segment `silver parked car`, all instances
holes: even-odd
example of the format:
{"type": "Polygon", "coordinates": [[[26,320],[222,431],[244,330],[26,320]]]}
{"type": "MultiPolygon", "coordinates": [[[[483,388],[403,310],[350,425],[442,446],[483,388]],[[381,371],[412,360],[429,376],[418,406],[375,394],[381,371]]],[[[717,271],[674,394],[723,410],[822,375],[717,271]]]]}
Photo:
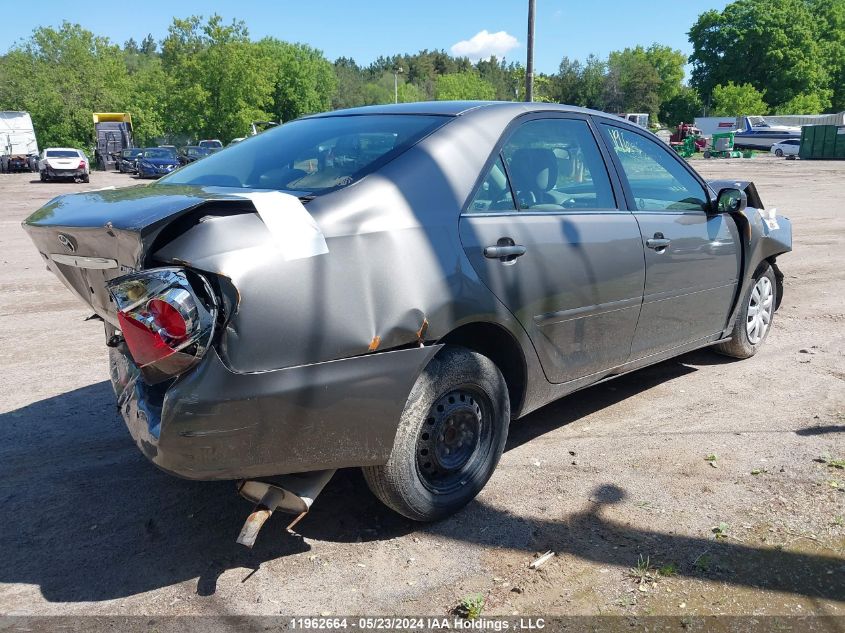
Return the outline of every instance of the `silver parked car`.
{"type": "Polygon", "coordinates": [[[740,359],[757,352],[770,330],[783,288],[775,257],[792,250],[790,221],[765,209],[752,182],[706,182],[655,135],[614,115],[552,104],[437,102],[361,108],[306,117],[254,136],[166,176],[154,185],[62,196],[33,214],[23,224],[51,270],[103,319],[118,405],[140,450],[160,468],[191,479],[242,479],[241,491],[267,509],[307,510],[313,497],[273,476],[309,472],[323,484],[334,469],[359,465],[376,497],[412,520],[432,520],[448,515],[472,499],[491,476],[503,451],[510,421],[576,390],[704,346],[740,359]]]}

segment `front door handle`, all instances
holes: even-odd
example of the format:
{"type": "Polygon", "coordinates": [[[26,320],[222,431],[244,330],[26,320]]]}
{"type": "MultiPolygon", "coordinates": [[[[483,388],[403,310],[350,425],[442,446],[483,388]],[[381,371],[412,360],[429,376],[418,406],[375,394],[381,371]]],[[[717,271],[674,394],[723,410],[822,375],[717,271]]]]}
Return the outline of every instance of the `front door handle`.
{"type": "Polygon", "coordinates": [[[646,239],[646,246],[658,252],[663,252],[670,244],[672,240],[665,238],[663,234],[659,232],[655,233],[653,238],[646,239]]]}
{"type": "Polygon", "coordinates": [[[525,254],[527,250],[525,246],[515,244],[511,238],[501,238],[496,245],[485,247],[483,253],[486,258],[493,259],[498,259],[504,263],[512,263],[519,257],[525,254]]]}

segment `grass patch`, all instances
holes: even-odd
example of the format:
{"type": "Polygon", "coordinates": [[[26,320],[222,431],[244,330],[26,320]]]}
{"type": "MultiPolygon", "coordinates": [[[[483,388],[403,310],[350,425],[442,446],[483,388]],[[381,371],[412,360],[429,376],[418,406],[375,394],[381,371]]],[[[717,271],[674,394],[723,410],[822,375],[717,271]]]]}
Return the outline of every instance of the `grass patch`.
{"type": "Polygon", "coordinates": [[[823,454],[817,461],[823,463],[829,467],[840,469],[845,469],[845,458],[835,458],[828,454],[823,454]]]}
{"type": "Polygon", "coordinates": [[[724,539],[728,538],[728,533],[730,529],[729,523],[721,522],[716,526],[710,529],[714,534],[716,539],[724,539]]]}
{"type": "Polygon", "coordinates": [[[475,594],[475,595],[464,597],[455,609],[455,614],[468,620],[473,620],[477,619],[481,616],[485,603],[485,599],[483,595],[479,594],[475,594]]]}

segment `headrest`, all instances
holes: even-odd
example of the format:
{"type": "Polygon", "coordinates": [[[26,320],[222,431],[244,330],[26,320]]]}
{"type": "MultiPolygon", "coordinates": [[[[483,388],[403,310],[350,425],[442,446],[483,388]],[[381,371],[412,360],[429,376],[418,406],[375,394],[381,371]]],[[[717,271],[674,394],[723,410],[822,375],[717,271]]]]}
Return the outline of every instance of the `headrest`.
{"type": "Polygon", "coordinates": [[[517,191],[548,191],[554,187],[557,181],[557,161],[553,150],[545,148],[523,148],[514,151],[509,167],[517,191]]]}

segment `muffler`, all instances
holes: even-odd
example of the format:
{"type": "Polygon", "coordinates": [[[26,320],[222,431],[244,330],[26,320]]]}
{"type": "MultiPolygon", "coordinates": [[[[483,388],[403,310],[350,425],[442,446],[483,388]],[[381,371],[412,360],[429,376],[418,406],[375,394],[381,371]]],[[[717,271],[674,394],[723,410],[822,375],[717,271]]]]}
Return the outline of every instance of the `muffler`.
{"type": "Polygon", "coordinates": [[[287,530],[291,530],[307,513],[317,497],[336,471],[332,469],[305,473],[286,475],[256,480],[242,480],[238,482],[238,491],[240,495],[256,504],[253,510],[246,520],[237,539],[238,543],[252,548],[263,525],[276,510],[296,515],[293,521],[287,526],[287,530]]]}

